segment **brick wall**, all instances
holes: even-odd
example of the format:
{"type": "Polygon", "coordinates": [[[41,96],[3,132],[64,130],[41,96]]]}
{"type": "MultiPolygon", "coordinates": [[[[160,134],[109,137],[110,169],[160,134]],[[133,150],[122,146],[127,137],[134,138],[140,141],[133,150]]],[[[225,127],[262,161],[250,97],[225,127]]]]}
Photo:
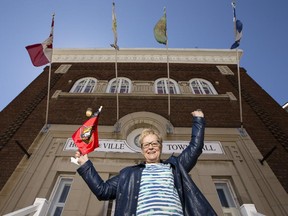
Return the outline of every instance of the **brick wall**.
{"type": "MultiPolygon", "coordinates": [[[[288,115],[242,68],[241,73],[243,112],[243,122],[245,128],[263,155],[267,153],[274,145],[278,147],[267,161],[282,184],[288,192],[287,147],[285,140],[288,135],[287,127],[288,121],[288,115]],[[272,129],[276,127],[276,132],[272,129]]],[[[23,156],[27,157],[15,143],[17,139],[27,150],[45,123],[45,117],[48,70],[47,66],[44,71],[1,112],[0,119],[1,124],[0,135],[2,148],[0,152],[1,162],[0,166],[1,172],[0,185],[1,189],[23,156]],[[13,130],[7,138],[7,131],[9,127],[18,127],[17,130],[13,130]]],[[[183,97],[171,94],[171,123],[177,127],[190,127],[190,112],[198,108],[202,109],[205,113],[208,127],[240,127],[239,116],[239,102],[227,99],[211,98],[183,97]]],[[[95,109],[101,105],[104,107],[99,123],[101,125],[114,125],[116,121],[116,96],[109,94],[100,94],[93,97],[61,97],[50,100],[49,119],[48,123],[57,124],[74,124],[79,125],[86,119],[85,111],[88,106],[95,109]]],[[[230,91],[238,98],[237,75],[235,66],[230,66],[236,75],[222,75],[215,65],[187,64],[170,64],[170,78],[176,81],[187,81],[193,78],[202,78],[211,82],[220,95],[230,91]]],[[[56,90],[68,93],[76,81],[81,78],[90,76],[100,80],[109,80],[115,78],[115,63],[74,63],[65,75],[52,73],[51,81],[51,97],[56,90]]],[[[167,96],[139,96],[119,95],[119,102],[120,118],[132,112],[142,111],[153,112],[167,118],[167,96]]],[[[132,80],[154,80],[167,76],[167,64],[156,64],[118,63],[118,77],[126,77],[132,80]]],[[[53,64],[52,72],[56,71],[60,64],[53,64]]]]}

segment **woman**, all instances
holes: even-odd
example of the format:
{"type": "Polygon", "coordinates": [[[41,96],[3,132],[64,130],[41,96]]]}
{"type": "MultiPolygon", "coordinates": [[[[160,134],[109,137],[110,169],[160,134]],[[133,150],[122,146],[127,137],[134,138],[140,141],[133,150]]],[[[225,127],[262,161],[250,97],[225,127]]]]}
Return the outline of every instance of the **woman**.
{"type": "Polygon", "coordinates": [[[186,149],[178,156],[172,156],[165,161],[161,161],[162,142],[162,138],[157,132],[152,129],[144,129],[141,134],[139,140],[144,158],[145,162],[122,169],[119,174],[105,181],[100,177],[87,155],[80,155],[79,151],[74,155],[78,158],[78,162],[81,166],[77,170],[89,187],[99,200],[107,200],[116,199],[115,216],[170,215],[188,216],[197,215],[202,216],[213,215],[217,215],[202,193],[200,191],[188,174],[195,165],[199,156],[201,155],[204,142],[205,121],[203,112],[199,110],[192,112],[193,120],[191,140],[186,149]]]}

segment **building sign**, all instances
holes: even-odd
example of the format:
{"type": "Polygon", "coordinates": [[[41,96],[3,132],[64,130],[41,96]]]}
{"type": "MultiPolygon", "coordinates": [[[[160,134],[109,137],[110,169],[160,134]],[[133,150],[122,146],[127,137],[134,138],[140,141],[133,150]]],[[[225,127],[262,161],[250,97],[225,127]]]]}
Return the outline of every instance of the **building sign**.
{"type": "MultiPolygon", "coordinates": [[[[163,142],[163,147],[162,152],[165,153],[180,153],[190,144],[186,141],[165,141],[167,142],[163,142]]],[[[206,141],[208,142],[204,142],[204,146],[202,150],[203,150],[203,154],[224,154],[224,152],[221,143],[216,141],[206,141]]]]}
{"type": "MultiPolygon", "coordinates": [[[[104,139],[99,139],[99,147],[94,151],[103,152],[138,152],[137,150],[133,150],[126,142],[125,140],[104,139]]],[[[71,150],[76,151],[77,149],[77,147],[74,142],[72,138],[68,138],[64,147],[64,150],[67,151],[71,150]]]]}
{"type": "MultiPolygon", "coordinates": [[[[137,152],[141,152],[140,148],[131,147],[125,140],[103,139],[99,139],[99,147],[94,151],[101,152],[129,152],[133,153],[137,152]]],[[[162,153],[167,154],[180,153],[187,147],[189,143],[186,141],[165,141],[164,140],[163,145],[162,153]]],[[[206,141],[208,142],[204,142],[203,153],[204,154],[225,154],[222,147],[221,143],[217,141],[206,141]]],[[[66,151],[76,151],[77,147],[73,141],[72,138],[68,138],[66,142],[63,150],[66,151]]]]}

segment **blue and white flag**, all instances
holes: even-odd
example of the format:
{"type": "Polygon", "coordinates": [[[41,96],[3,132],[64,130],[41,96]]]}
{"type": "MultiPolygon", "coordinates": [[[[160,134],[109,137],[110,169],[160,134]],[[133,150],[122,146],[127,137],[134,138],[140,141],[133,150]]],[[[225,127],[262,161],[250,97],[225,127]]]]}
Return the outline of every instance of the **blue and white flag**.
{"type": "Polygon", "coordinates": [[[232,2],[233,12],[233,20],[235,27],[235,42],[232,44],[231,49],[235,49],[236,48],[240,45],[240,41],[242,37],[242,33],[243,25],[241,21],[237,19],[236,18],[236,6],[235,2],[232,2]]]}

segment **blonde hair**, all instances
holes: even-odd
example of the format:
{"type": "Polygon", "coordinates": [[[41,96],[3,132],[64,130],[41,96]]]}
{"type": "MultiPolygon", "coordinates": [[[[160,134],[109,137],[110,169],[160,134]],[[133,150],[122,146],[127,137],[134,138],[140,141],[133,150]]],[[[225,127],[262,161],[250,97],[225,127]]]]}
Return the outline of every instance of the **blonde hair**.
{"type": "Polygon", "coordinates": [[[163,140],[161,135],[155,130],[151,128],[146,128],[145,130],[144,128],[139,137],[139,143],[141,146],[142,148],[143,140],[147,135],[156,135],[157,137],[158,142],[161,144],[162,147],[162,142],[163,140]]]}

